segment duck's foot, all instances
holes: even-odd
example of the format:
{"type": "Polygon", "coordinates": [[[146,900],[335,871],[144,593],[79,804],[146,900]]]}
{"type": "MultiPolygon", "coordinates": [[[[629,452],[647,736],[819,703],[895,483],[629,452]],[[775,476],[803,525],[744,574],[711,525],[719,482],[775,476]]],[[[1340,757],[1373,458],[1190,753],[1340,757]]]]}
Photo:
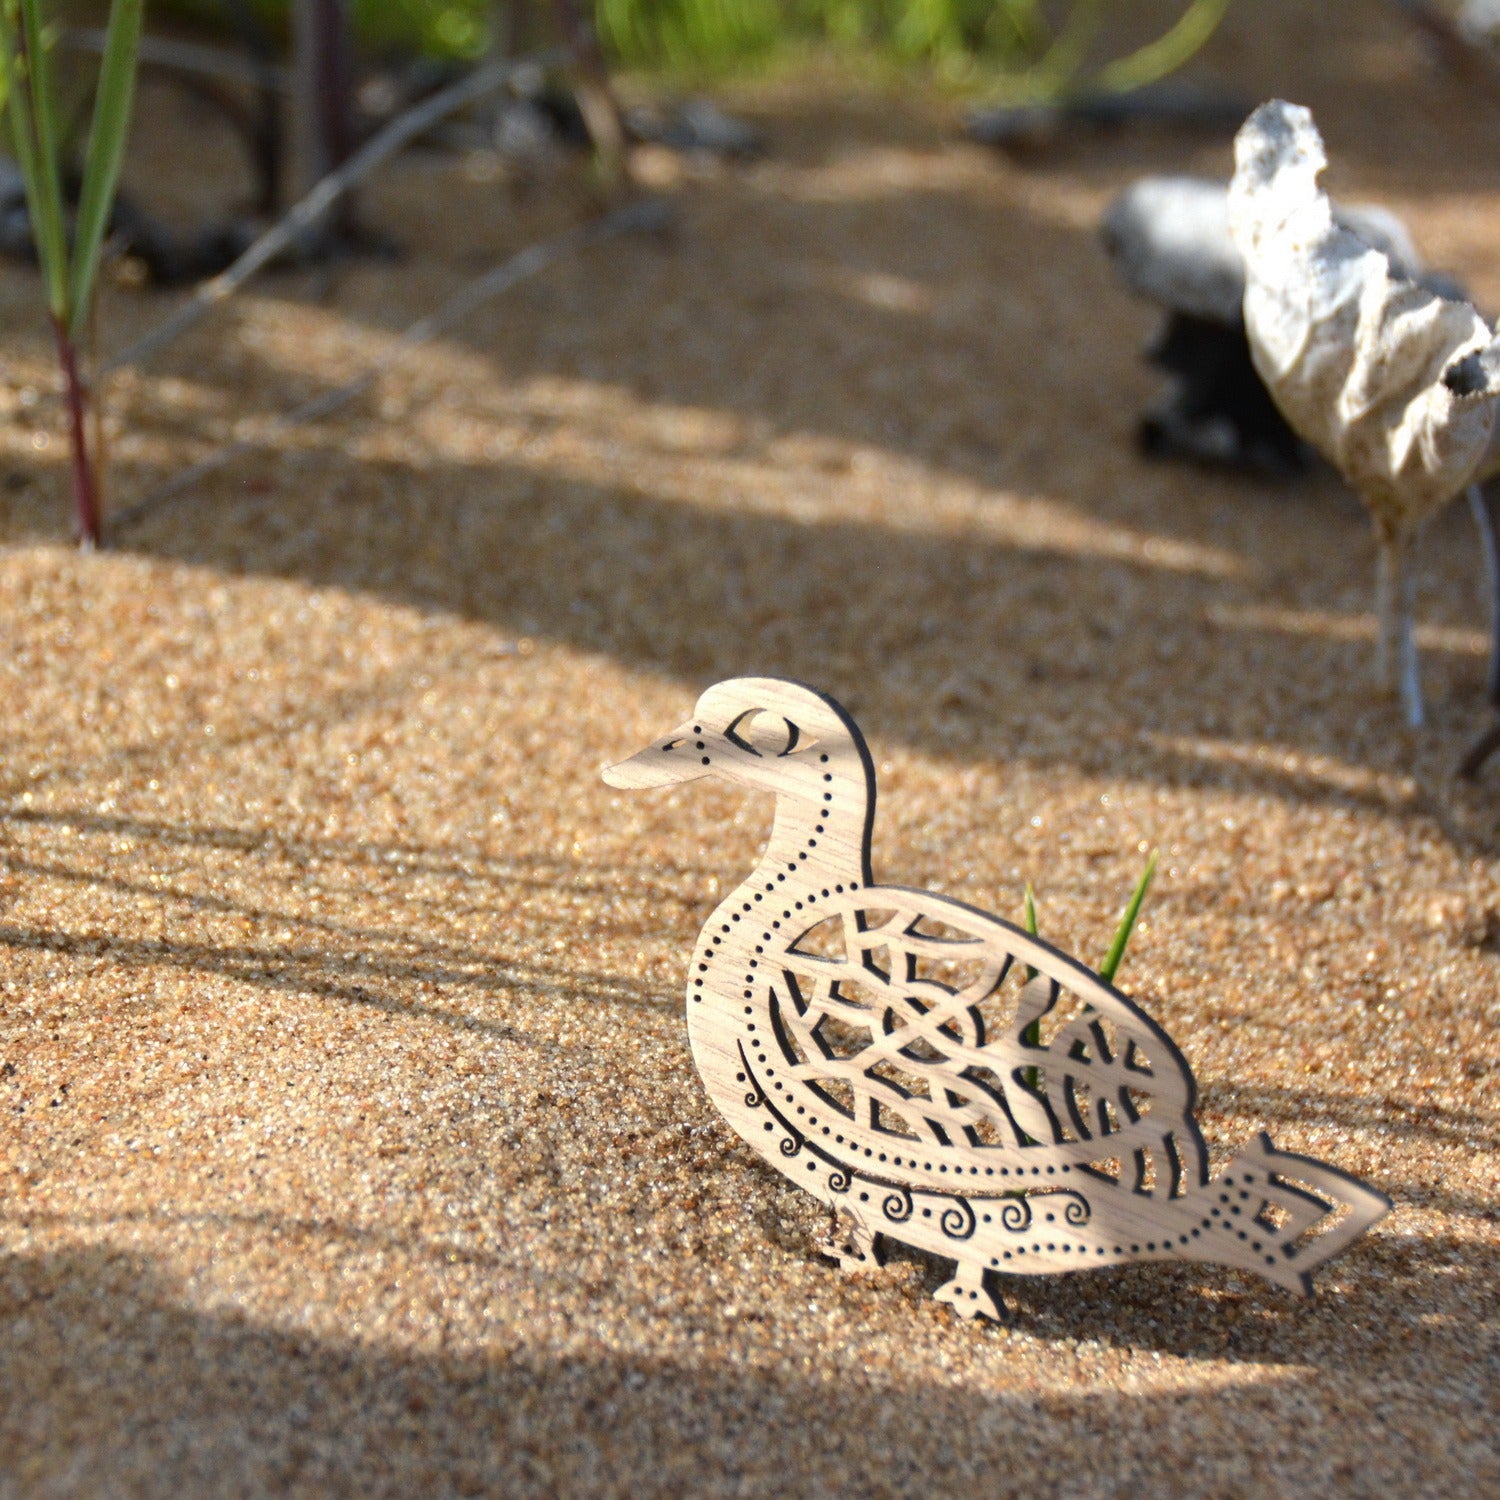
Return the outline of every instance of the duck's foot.
{"type": "Polygon", "coordinates": [[[846,1213],[834,1215],[828,1238],[817,1246],[820,1253],[838,1262],[846,1273],[858,1273],[881,1266],[884,1260],[879,1235],[860,1220],[846,1213]]]}
{"type": "Polygon", "coordinates": [[[1008,1322],[1003,1304],[987,1283],[983,1269],[959,1260],[956,1265],[954,1276],[933,1294],[936,1299],[949,1304],[958,1315],[966,1319],[984,1317],[1003,1323],[1008,1322]]]}

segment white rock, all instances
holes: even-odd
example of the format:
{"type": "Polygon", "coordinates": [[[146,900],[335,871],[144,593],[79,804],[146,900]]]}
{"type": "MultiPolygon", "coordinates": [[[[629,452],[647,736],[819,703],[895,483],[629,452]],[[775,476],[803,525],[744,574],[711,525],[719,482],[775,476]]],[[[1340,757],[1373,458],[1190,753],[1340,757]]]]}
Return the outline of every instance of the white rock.
{"type": "Polygon", "coordinates": [[[1500,0],[1466,0],[1459,12],[1459,27],[1464,36],[1478,44],[1493,44],[1500,36],[1500,0]]]}
{"type": "Polygon", "coordinates": [[[1136,294],[1163,307],[1232,326],[1239,321],[1244,290],[1243,262],[1229,235],[1226,185],[1218,180],[1183,177],[1146,177],[1131,185],[1111,203],[1101,226],[1104,242],[1124,281],[1136,294]]]}

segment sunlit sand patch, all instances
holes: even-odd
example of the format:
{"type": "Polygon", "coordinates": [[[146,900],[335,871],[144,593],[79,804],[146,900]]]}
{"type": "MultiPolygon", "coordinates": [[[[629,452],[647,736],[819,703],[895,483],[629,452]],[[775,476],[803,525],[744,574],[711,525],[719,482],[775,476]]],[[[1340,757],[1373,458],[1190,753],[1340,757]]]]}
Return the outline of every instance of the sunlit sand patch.
{"type": "Polygon", "coordinates": [[[1180,757],[1206,764],[1248,768],[1350,794],[1378,798],[1389,803],[1393,809],[1409,802],[1417,790],[1414,778],[1360,766],[1325,755],[1307,753],[1290,746],[1271,743],[1257,744],[1206,737],[1161,734],[1147,731],[1140,736],[1146,743],[1180,757]]]}
{"type": "Polygon", "coordinates": [[[767,161],[756,168],[750,184],[759,195],[806,203],[859,203],[906,195],[985,191],[993,185],[993,160],[981,150],[934,151],[930,149],[862,143],[836,147],[831,161],[810,166],[783,161],[767,161]]]}
{"type": "MultiPolygon", "coordinates": [[[[501,457],[541,474],[648,492],[659,498],[716,510],[783,514],[811,524],[862,521],[903,532],[950,535],[960,533],[1026,550],[1127,561],[1153,569],[1228,579],[1248,577],[1252,567],[1238,553],[1110,522],[1062,499],[988,488],[902,454],[809,433],[775,433],[733,414],[677,407],[657,408],[615,388],[553,380],[523,395],[526,423],[496,426],[473,412],[418,413],[413,427],[428,441],[432,457],[478,464],[501,457]]],[[[389,435],[373,430],[360,441],[365,457],[390,457],[389,435]]]]}
{"type": "Polygon", "coordinates": [[[881,310],[911,315],[929,314],[935,305],[932,290],[912,278],[888,273],[874,272],[860,273],[850,276],[845,268],[834,268],[827,278],[827,290],[833,295],[844,296],[881,310]]]}
{"type": "MultiPolygon", "coordinates": [[[[1368,642],[1374,639],[1377,627],[1374,614],[1347,615],[1325,610],[1295,609],[1265,605],[1246,605],[1215,602],[1207,607],[1205,615],[1212,624],[1226,628],[1264,632],[1338,642],[1368,642]]],[[[1417,639],[1421,648],[1461,655],[1484,656],[1490,649],[1483,631],[1428,623],[1417,628],[1417,639]]]]}

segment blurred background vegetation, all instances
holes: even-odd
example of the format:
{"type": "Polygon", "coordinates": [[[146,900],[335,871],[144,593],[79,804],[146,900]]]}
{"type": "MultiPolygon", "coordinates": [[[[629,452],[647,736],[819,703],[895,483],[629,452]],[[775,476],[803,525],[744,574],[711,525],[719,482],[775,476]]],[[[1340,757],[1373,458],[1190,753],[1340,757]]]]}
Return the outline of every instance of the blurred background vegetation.
{"type": "MultiPolygon", "coordinates": [[[[1043,98],[1054,95],[1094,62],[1104,36],[1115,60],[1105,61],[1096,81],[1108,88],[1130,88],[1164,75],[1194,54],[1218,24],[1230,0],[822,0],[593,0],[598,35],[613,65],[696,78],[765,69],[828,48],[862,61],[928,70],[943,83],[1043,98]]],[[[417,52],[460,60],[480,55],[511,4],[536,12],[532,25],[549,25],[550,0],[352,0],[351,10],[360,44],[373,53],[417,52]]],[[[224,25],[224,0],[159,0],[150,8],[161,16],[175,14],[213,28],[224,25]]],[[[288,0],[240,0],[276,32],[287,26],[288,0]]]]}

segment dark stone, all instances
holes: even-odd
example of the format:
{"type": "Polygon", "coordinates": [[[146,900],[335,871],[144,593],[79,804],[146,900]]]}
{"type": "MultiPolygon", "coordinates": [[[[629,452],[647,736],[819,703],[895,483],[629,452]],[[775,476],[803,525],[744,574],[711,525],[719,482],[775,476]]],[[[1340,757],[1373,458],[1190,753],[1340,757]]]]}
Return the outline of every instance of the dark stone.
{"type": "Polygon", "coordinates": [[[1282,479],[1305,472],[1314,455],[1285,422],[1254,368],[1243,323],[1226,324],[1180,312],[1171,312],[1146,357],[1174,378],[1167,392],[1139,421],[1136,438],[1142,452],[1153,458],[1183,458],[1206,464],[1251,470],[1282,479]]]}
{"type": "Polygon", "coordinates": [[[1167,128],[1232,136],[1251,108],[1245,101],[1203,89],[1181,80],[1170,80],[1126,92],[1086,92],[1054,102],[978,110],[967,120],[967,134],[974,140],[1006,151],[1040,148],[1067,134],[1108,132],[1133,127],[1167,128]]]}

